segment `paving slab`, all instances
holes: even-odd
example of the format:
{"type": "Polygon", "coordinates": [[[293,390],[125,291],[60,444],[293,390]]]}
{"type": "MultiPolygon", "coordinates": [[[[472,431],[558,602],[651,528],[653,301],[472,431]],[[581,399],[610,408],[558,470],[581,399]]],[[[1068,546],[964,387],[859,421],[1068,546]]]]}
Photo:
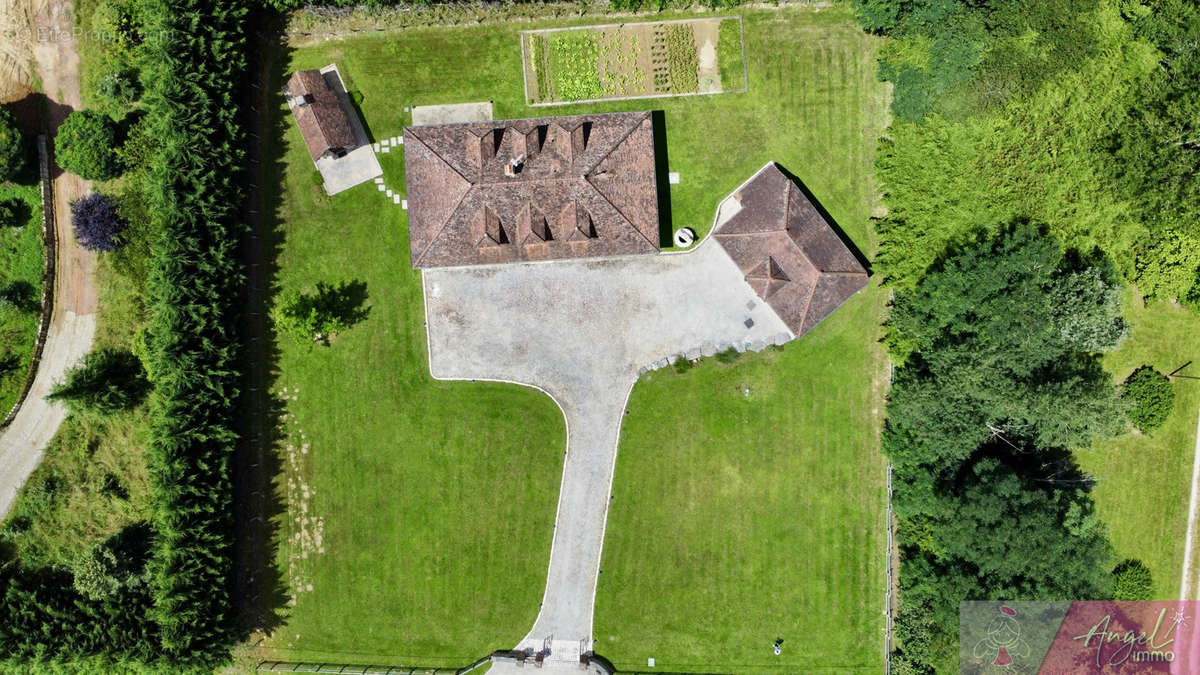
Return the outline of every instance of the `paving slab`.
{"type": "Polygon", "coordinates": [[[413,106],[412,111],[412,125],[417,126],[472,122],[484,122],[493,120],[493,106],[491,101],[483,102],[439,105],[413,106]]]}

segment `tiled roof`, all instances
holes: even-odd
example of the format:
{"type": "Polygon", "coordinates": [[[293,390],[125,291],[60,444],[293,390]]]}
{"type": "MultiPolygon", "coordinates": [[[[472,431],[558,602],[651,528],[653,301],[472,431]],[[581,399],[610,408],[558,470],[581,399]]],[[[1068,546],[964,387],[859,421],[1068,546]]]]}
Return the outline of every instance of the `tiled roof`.
{"type": "Polygon", "coordinates": [[[740,205],[740,210],[719,227],[714,236],[746,276],[745,281],[771,306],[797,337],[806,333],[867,284],[868,276],[864,268],[801,189],[773,163],[765,167],[732,196],[740,205]]]}
{"type": "Polygon", "coordinates": [[[407,127],[404,144],[412,265],[418,268],[659,252],[657,193],[652,119],[649,112],[639,112],[407,127]]]}
{"type": "Polygon", "coordinates": [[[355,146],[354,136],[348,119],[336,92],[328,86],[322,74],[317,70],[303,70],[295,73],[288,82],[287,89],[293,100],[292,109],[311,158],[315,161],[327,152],[333,150],[348,150],[355,146]]]}

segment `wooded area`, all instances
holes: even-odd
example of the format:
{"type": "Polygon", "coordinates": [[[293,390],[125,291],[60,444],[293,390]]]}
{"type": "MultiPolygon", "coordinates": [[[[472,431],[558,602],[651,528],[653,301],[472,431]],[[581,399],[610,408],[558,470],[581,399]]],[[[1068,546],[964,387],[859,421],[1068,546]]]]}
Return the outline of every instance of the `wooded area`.
{"type": "Polygon", "coordinates": [[[854,0],[862,27],[891,37],[880,58],[880,76],[893,83],[893,124],[880,144],[878,163],[887,213],[880,221],[881,248],[876,267],[896,291],[887,340],[897,367],[882,447],[894,464],[901,567],[893,669],[901,674],[958,668],[958,602],[968,599],[1096,599],[1144,596],[1152,586],[1145,565],[1116,559],[1090,495],[1092,479],[1078,468],[1072,453],[1131,430],[1128,418],[1146,429],[1166,418],[1174,397],[1161,389],[1148,393],[1141,377],[1119,388],[1099,358],[1123,339],[1121,287],[1133,284],[1144,301],[1195,303],[1200,293],[1199,93],[1197,87],[1200,16],[1194,3],[1178,0],[1132,3],[1080,0],[1062,3],[854,0]]]}

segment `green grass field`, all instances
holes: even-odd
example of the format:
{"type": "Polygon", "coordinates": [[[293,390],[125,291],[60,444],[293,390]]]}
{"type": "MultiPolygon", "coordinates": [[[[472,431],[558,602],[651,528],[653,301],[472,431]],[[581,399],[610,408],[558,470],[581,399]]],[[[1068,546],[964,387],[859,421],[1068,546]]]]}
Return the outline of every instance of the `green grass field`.
{"type": "Polygon", "coordinates": [[[0,291],[12,285],[15,303],[0,301],[0,419],[7,415],[21,393],[28,373],[39,326],[43,271],[43,253],[40,194],[36,185],[0,184],[0,202],[13,203],[15,215],[23,220],[16,227],[0,223],[0,291]]]}
{"type": "MultiPolygon", "coordinates": [[[[1141,559],[1151,570],[1157,599],[1176,599],[1179,593],[1198,410],[1200,406],[1200,380],[1175,379],[1176,406],[1166,425],[1149,436],[1136,432],[1076,454],[1083,468],[1097,479],[1094,495],[1101,516],[1108,527],[1117,556],[1141,559]]],[[[1128,294],[1124,312],[1130,324],[1130,337],[1105,359],[1105,365],[1119,384],[1136,368],[1146,363],[1167,374],[1190,360],[1200,360],[1195,337],[1200,331],[1200,315],[1163,301],[1144,307],[1139,297],[1128,294]]],[[[1200,368],[1194,364],[1184,373],[1200,376],[1200,368]]]]}
{"type": "MultiPolygon", "coordinates": [[[[564,441],[562,419],[550,399],[512,386],[433,382],[428,378],[419,275],[410,269],[404,212],[368,184],[332,198],[324,197],[291,119],[286,117],[279,287],[310,288],[317,282],[365,281],[371,316],[324,348],[285,342],[273,391],[286,398],[283,490],[290,497],[279,563],[291,587],[301,589],[263,655],[293,658],[462,666],[486,651],[514,644],[532,626],[545,577],[564,441]]],[[[887,371],[878,339],[884,294],[872,287],[798,345],[731,365],[706,364],[683,376],[663,374],[636,387],[617,477],[618,495],[640,492],[643,479],[662,491],[649,510],[621,501],[610,522],[597,619],[598,651],[628,665],[648,651],[661,662],[729,670],[755,663],[785,671],[807,664],[878,670],[882,660],[884,470],[875,444],[887,371]],[[634,478],[664,450],[653,444],[655,426],[673,418],[684,404],[704,430],[679,429],[673,470],[634,478]],[[669,570],[632,552],[656,541],[691,570],[669,570]],[[613,592],[607,577],[634,574],[638,564],[651,565],[640,581],[641,598],[613,592]],[[666,506],[692,502],[686,522],[665,522],[666,506]],[[691,605],[719,598],[735,610],[713,619],[713,608],[691,605]],[[790,639],[784,659],[771,661],[770,640],[790,639]],[[779,424],[768,438],[755,422],[779,424]],[[708,474],[717,467],[730,472],[719,482],[708,474]],[[839,479],[844,491],[830,492],[828,477],[839,479]],[[748,408],[739,383],[752,388],[748,408]]],[[[745,11],[750,93],[558,107],[553,114],[651,109],[663,111],[670,168],[683,176],[670,192],[674,225],[709,231],[716,203],[770,159],[801,178],[865,254],[876,245],[868,223],[875,201],[871,175],[874,141],[886,122],[886,88],[874,79],[874,40],[859,32],[847,11],[745,11]]],[[[295,48],[280,73],[337,62],[351,90],[360,91],[367,125],[376,139],[400,135],[412,105],[492,100],[498,119],[546,113],[523,102],[519,31],[568,24],[548,21],[414,29],[295,48]]],[[[405,178],[396,152],[380,155],[388,186],[402,192],[405,178]]]]}
{"type": "Polygon", "coordinates": [[[683,375],[668,371],[647,375],[634,389],[622,435],[596,605],[596,649],[622,669],[644,669],[650,656],[662,670],[735,673],[838,671],[881,672],[883,665],[883,631],[885,520],[885,464],[876,447],[887,368],[876,340],[883,295],[875,287],[854,298],[801,341],[726,365],[710,359],[683,375]],[[774,656],[770,646],[777,637],[785,640],[781,656],[774,656]]]}

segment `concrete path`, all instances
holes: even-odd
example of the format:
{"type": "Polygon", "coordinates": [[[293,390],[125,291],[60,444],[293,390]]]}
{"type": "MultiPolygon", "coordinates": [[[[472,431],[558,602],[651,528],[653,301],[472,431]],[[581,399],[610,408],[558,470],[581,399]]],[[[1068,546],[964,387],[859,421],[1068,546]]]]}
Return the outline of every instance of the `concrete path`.
{"type": "Polygon", "coordinates": [[[628,395],[639,374],[648,366],[664,367],[675,354],[710,355],[729,347],[758,349],[793,337],[787,327],[744,281],[742,273],[711,238],[689,253],[424,270],[431,375],[440,379],[494,379],[539,387],[558,403],[567,422],[567,448],[547,582],[540,614],[519,649],[541,650],[549,640],[554,661],[578,663],[579,654],[591,648],[593,606],[620,427],[628,395]]]}
{"type": "Polygon", "coordinates": [[[1200,512],[1200,410],[1198,414],[1195,442],[1186,535],[1179,597],[1179,601],[1200,599],[1200,581],[1197,577],[1198,570],[1196,565],[1194,540],[1197,535],[1196,529],[1198,512],[1200,512]]]}
{"type": "MultiPolygon", "coordinates": [[[[7,514],[20,488],[40,462],[45,448],[56,433],[67,413],[61,404],[50,404],[43,399],[55,382],[90,349],[94,335],[97,294],[93,279],[96,257],[76,244],[70,222],[69,203],[88,191],[88,184],[77,176],[59,171],[53,182],[57,247],[54,308],[39,368],[32,387],[16,417],[0,434],[0,519],[7,514]]],[[[51,103],[49,124],[52,133],[71,111],[81,105],[71,3],[67,0],[50,0],[35,17],[36,25],[51,31],[57,39],[33,43],[33,53],[44,90],[51,103]]]]}

